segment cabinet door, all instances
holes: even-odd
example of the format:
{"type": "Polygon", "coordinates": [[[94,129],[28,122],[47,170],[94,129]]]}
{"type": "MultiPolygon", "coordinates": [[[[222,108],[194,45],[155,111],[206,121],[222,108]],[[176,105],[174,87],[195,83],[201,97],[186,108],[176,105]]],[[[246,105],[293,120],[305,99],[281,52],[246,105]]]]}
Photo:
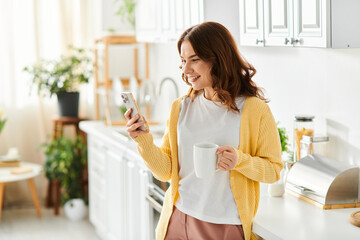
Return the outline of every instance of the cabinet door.
{"type": "Polygon", "coordinates": [[[161,7],[160,0],[139,0],[137,3],[135,15],[136,17],[136,37],[138,41],[149,42],[159,41],[161,34],[161,7]]]}
{"type": "Polygon", "coordinates": [[[172,18],[173,28],[171,32],[172,34],[167,37],[168,41],[177,41],[183,32],[188,28],[192,26],[203,22],[204,17],[203,16],[203,0],[171,0],[172,9],[173,11],[170,16],[171,20],[172,18]]]}
{"type": "Polygon", "coordinates": [[[264,0],[264,23],[265,45],[268,46],[292,46],[291,41],[293,30],[292,4],[292,0],[264,0]]]}
{"type": "Polygon", "coordinates": [[[140,211],[141,202],[140,195],[141,190],[140,185],[141,180],[138,167],[133,159],[128,156],[127,162],[126,175],[126,183],[127,215],[127,224],[128,232],[127,239],[141,239],[141,234],[144,229],[140,229],[139,222],[142,217],[142,213],[140,211]]]}
{"type": "Polygon", "coordinates": [[[322,47],[330,47],[330,33],[328,29],[330,21],[330,5],[328,0],[294,0],[294,37],[293,42],[294,46],[322,47]]]}
{"type": "Polygon", "coordinates": [[[125,204],[124,187],[125,183],[124,174],[123,162],[123,158],[122,154],[118,152],[108,151],[107,154],[107,185],[109,190],[107,199],[108,225],[108,238],[112,240],[113,239],[125,239],[126,224],[125,211],[126,211],[125,204]]]}
{"type": "Polygon", "coordinates": [[[192,26],[203,22],[204,20],[204,13],[203,0],[173,0],[174,2],[175,26],[174,25],[177,40],[183,32],[188,28],[192,26]]]}
{"type": "Polygon", "coordinates": [[[138,41],[158,42],[177,41],[181,34],[190,26],[203,22],[203,0],[138,0],[136,12],[136,36],[138,41]]]}
{"type": "Polygon", "coordinates": [[[188,2],[189,9],[188,11],[190,14],[190,26],[187,27],[189,27],[200,23],[203,22],[204,17],[203,16],[203,0],[185,0],[185,2],[188,2]]]}
{"type": "Polygon", "coordinates": [[[174,8],[174,0],[160,0],[160,10],[161,20],[160,22],[161,26],[160,41],[164,42],[170,40],[175,40],[175,29],[174,8]]]}
{"type": "Polygon", "coordinates": [[[140,205],[139,207],[141,215],[140,221],[138,223],[141,230],[141,237],[138,239],[149,240],[155,239],[155,237],[152,224],[154,224],[153,219],[153,212],[151,208],[149,203],[146,200],[148,193],[150,179],[152,175],[151,174],[148,170],[141,169],[137,172],[139,173],[140,181],[139,187],[140,193],[140,205]]]}
{"type": "Polygon", "coordinates": [[[104,144],[100,141],[93,138],[94,137],[88,137],[88,153],[89,195],[89,214],[90,220],[94,225],[99,235],[103,237],[106,235],[107,227],[107,221],[106,196],[107,192],[106,179],[106,153],[106,148],[104,144]]]}
{"type": "Polygon", "coordinates": [[[190,15],[188,12],[188,2],[184,0],[173,0],[174,8],[174,13],[175,15],[173,19],[174,19],[174,28],[175,38],[178,39],[181,35],[190,25],[190,15]]]}
{"type": "Polygon", "coordinates": [[[264,40],[263,17],[263,0],[240,0],[239,5],[239,10],[240,14],[239,18],[240,24],[240,45],[259,46],[264,46],[264,40]]]}

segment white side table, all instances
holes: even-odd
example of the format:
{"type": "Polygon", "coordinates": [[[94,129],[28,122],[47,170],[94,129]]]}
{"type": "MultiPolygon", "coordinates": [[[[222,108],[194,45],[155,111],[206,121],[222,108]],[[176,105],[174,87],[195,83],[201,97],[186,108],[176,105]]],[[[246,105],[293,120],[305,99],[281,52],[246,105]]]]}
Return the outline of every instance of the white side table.
{"type": "Polygon", "coordinates": [[[41,210],[34,183],[33,179],[37,176],[42,172],[42,166],[38,164],[33,163],[21,162],[19,167],[29,168],[33,170],[30,172],[25,173],[21,174],[12,174],[11,171],[12,170],[16,168],[0,168],[0,220],[1,222],[1,218],[3,199],[4,195],[5,185],[9,183],[18,181],[27,180],[32,197],[36,210],[38,218],[39,217],[41,217],[41,210]]]}

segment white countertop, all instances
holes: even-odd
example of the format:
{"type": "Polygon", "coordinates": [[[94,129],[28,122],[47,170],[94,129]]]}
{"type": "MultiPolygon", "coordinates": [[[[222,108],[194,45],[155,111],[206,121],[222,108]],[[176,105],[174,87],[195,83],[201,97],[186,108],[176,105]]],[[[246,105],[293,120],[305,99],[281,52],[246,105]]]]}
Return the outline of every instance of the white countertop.
{"type": "Polygon", "coordinates": [[[281,197],[271,197],[266,193],[267,184],[261,184],[261,194],[259,207],[253,225],[253,231],[260,236],[267,240],[277,239],[290,240],[340,240],[344,239],[349,240],[360,240],[360,228],[353,225],[349,222],[350,214],[360,210],[360,208],[334,209],[328,210],[324,210],[311,204],[306,202],[286,193],[281,197]]]}
{"type": "MultiPolygon", "coordinates": [[[[87,133],[87,134],[92,135],[102,140],[106,143],[118,148],[126,149],[128,153],[141,159],[141,158],[138,152],[136,143],[127,135],[126,128],[125,126],[107,126],[101,121],[81,121],[79,125],[80,129],[87,133]]],[[[159,146],[162,141],[162,136],[166,127],[162,125],[150,125],[150,131],[153,135],[153,140],[154,144],[159,146]]],[[[142,160],[139,162],[143,162],[142,160]]]]}
{"type": "MultiPolygon", "coordinates": [[[[349,221],[350,214],[356,211],[360,210],[360,208],[336,209],[324,210],[285,193],[283,197],[270,197],[267,193],[267,184],[261,184],[261,194],[259,207],[254,220],[253,231],[260,236],[267,240],[279,239],[288,240],[337,240],[341,239],[352,240],[360,240],[360,228],[352,225],[349,221]]],[[[116,132],[116,131],[124,131],[126,127],[115,127],[105,126],[103,122],[95,121],[84,121],[80,123],[80,128],[89,134],[92,134],[106,140],[116,146],[121,145],[132,152],[134,154],[138,155],[135,142],[116,132]]],[[[165,126],[150,126],[150,131],[160,132],[163,131],[165,126]]],[[[161,138],[154,138],[154,143],[158,145],[161,143],[161,138]]]]}
{"type": "MultiPolygon", "coordinates": [[[[119,143],[126,146],[131,148],[137,152],[136,145],[134,141],[127,135],[126,128],[125,126],[107,126],[101,121],[81,121],[79,125],[80,129],[84,131],[89,134],[93,134],[98,136],[110,140],[114,140],[114,145],[119,143]]],[[[162,136],[165,130],[165,125],[150,125],[150,131],[153,135],[154,142],[157,146],[161,144],[162,136]]]]}

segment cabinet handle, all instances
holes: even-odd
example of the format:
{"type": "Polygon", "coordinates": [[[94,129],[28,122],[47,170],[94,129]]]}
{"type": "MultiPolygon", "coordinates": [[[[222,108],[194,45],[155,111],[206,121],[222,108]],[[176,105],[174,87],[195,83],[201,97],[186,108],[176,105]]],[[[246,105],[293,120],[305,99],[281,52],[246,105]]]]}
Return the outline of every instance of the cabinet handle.
{"type": "Polygon", "coordinates": [[[129,160],[126,155],[122,155],[121,161],[128,162],[129,160]]]}
{"type": "Polygon", "coordinates": [[[289,43],[293,44],[298,43],[301,41],[299,39],[291,38],[291,42],[289,43]]]}
{"type": "Polygon", "coordinates": [[[147,177],[148,176],[148,172],[146,170],[140,169],[139,171],[139,175],[140,174],[147,177]]]}
{"type": "Polygon", "coordinates": [[[256,39],[256,44],[263,43],[264,43],[264,40],[262,40],[256,39]]]}
{"type": "Polygon", "coordinates": [[[150,196],[148,195],[147,194],[146,199],[149,203],[157,212],[161,213],[162,209],[162,205],[160,204],[150,196]]]}
{"type": "Polygon", "coordinates": [[[287,45],[290,41],[288,38],[285,38],[284,44],[287,45]]]}

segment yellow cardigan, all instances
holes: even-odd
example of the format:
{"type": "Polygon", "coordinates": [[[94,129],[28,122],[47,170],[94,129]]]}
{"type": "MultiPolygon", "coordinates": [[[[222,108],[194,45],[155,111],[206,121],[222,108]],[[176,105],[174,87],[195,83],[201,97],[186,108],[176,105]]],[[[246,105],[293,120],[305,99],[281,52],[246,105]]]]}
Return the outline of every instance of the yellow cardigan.
{"type": "MultiPolygon", "coordinates": [[[[283,166],[281,160],[281,148],[279,136],[275,121],[268,105],[261,100],[255,97],[246,98],[242,112],[241,120],[239,149],[235,149],[238,156],[238,160],[234,169],[230,173],[230,183],[239,214],[243,227],[246,240],[252,239],[256,239],[251,230],[252,226],[252,221],[257,211],[259,200],[259,182],[272,183],[278,180],[283,166]]],[[[179,176],[177,132],[177,127],[182,96],[173,102],[165,133],[160,148],[153,144],[153,138],[150,133],[138,136],[134,140],[137,144],[138,150],[144,160],[146,165],[152,172],[156,178],[162,181],[169,181],[171,178],[171,186],[166,192],[160,219],[156,231],[156,240],[164,240],[174,205],[178,198],[179,176]]]]}

